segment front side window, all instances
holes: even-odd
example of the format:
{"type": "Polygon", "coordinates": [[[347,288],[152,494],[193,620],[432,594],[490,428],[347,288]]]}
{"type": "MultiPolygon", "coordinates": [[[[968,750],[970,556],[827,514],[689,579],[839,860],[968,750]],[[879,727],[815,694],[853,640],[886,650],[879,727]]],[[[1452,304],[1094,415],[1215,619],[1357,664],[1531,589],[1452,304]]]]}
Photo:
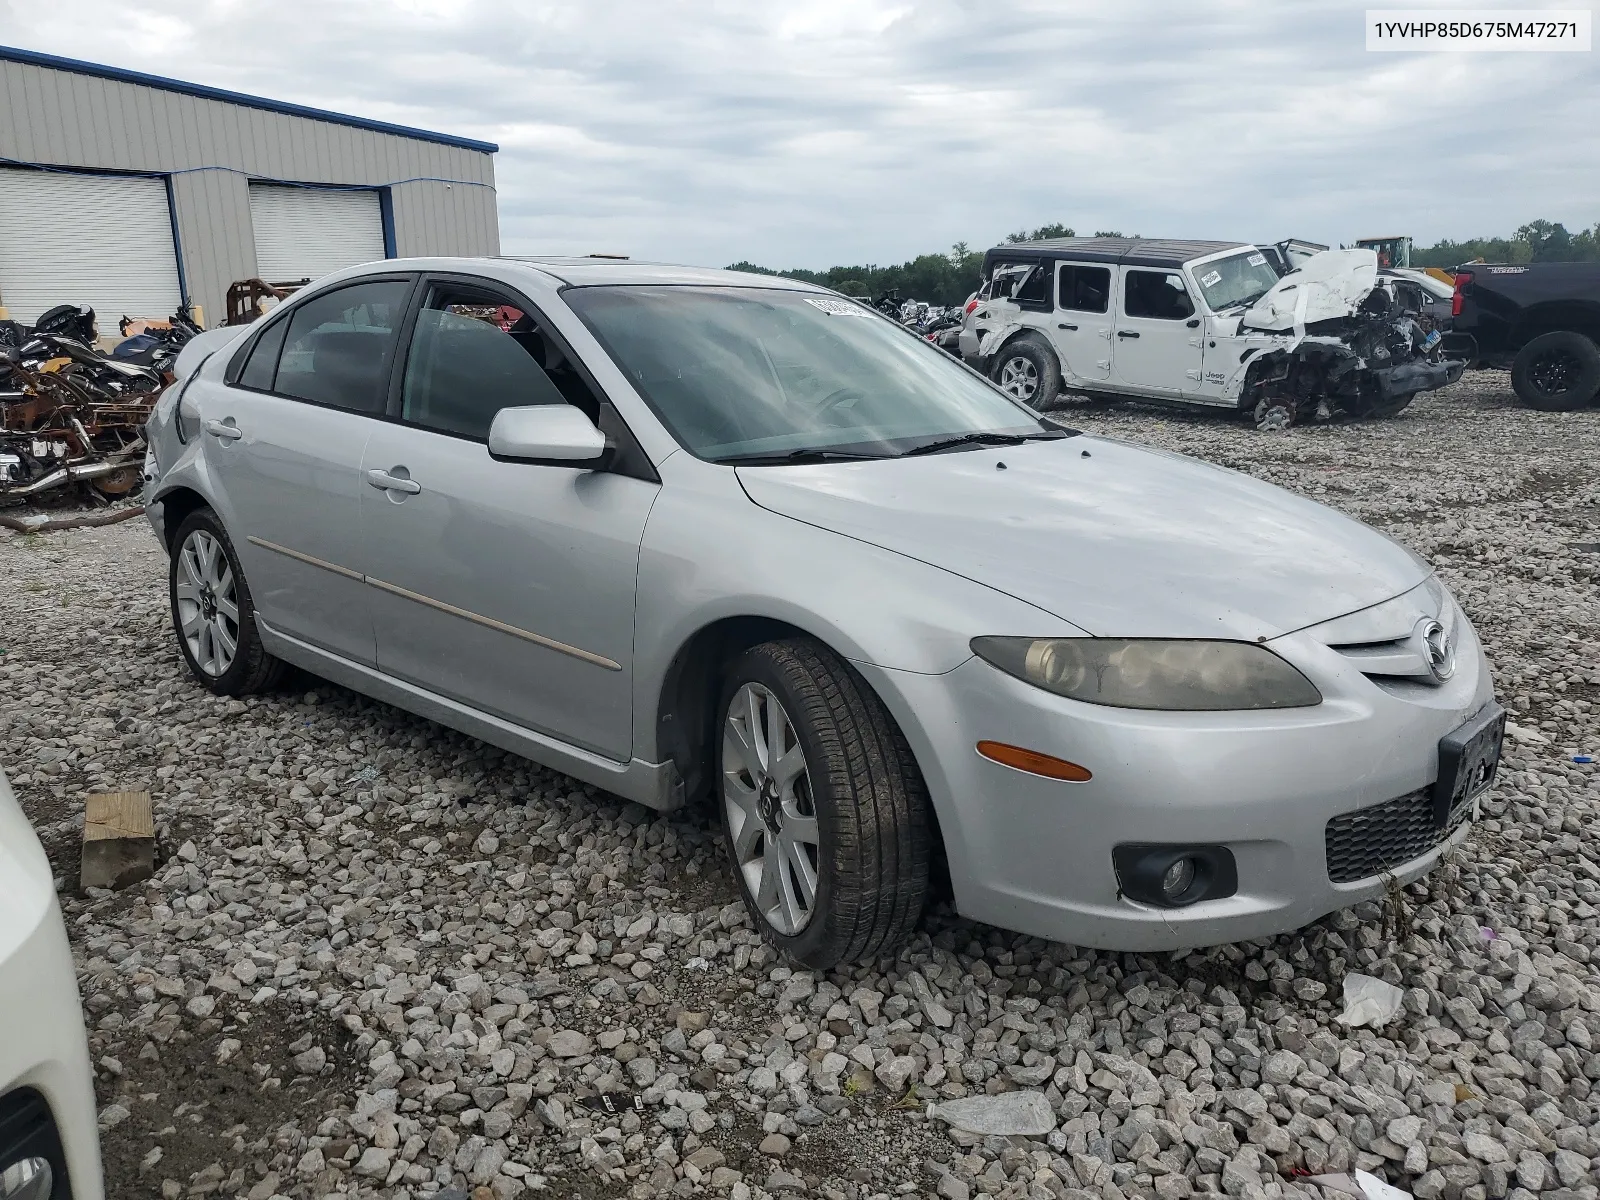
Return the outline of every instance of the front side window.
{"type": "Polygon", "coordinates": [[[607,286],[569,289],[563,296],[679,442],[700,458],[719,461],[825,452],[891,457],[951,436],[996,432],[1036,438],[1047,432],[1033,415],[938,350],[859,305],[826,295],[778,289],[670,286],[607,286]]]}
{"type": "MultiPolygon", "coordinates": [[[[403,376],[401,419],[443,433],[485,440],[494,416],[501,408],[568,403],[557,377],[571,367],[539,319],[506,298],[491,293],[435,286],[417,317],[403,376]]],[[[587,388],[574,374],[574,387],[587,388]]],[[[597,404],[579,404],[586,409],[597,409],[597,404]]]]}
{"type": "MultiPolygon", "coordinates": [[[[297,306],[290,318],[272,389],[278,394],[345,410],[375,415],[383,411],[387,394],[385,370],[411,286],[407,281],[383,281],[351,285],[317,296],[297,306]]],[[[256,367],[254,353],[246,371],[256,367]]]]}
{"type": "Polygon", "coordinates": [[[1186,319],[1194,314],[1195,309],[1182,275],[1176,272],[1145,270],[1128,270],[1125,277],[1124,311],[1127,316],[1172,320],[1186,319]]]}
{"type": "Polygon", "coordinates": [[[1279,282],[1279,276],[1266,255],[1257,249],[1199,264],[1192,268],[1208,307],[1215,313],[1229,308],[1253,303],[1279,282]]]}
{"type": "Polygon", "coordinates": [[[1063,264],[1060,268],[1058,286],[1058,308],[1093,313],[1105,313],[1108,309],[1110,289],[1110,268],[1070,264],[1063,264]]]}

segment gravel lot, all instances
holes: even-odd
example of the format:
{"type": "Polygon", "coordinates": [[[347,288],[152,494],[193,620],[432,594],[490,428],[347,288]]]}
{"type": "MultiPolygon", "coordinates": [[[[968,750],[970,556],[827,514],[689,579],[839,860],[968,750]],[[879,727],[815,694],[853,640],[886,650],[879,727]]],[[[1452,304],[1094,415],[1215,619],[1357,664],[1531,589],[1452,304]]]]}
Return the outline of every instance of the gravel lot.
{"type": "Polygon", "coordinates": [[[1398,420],[1260,434],[1221,418],[1068,404],[1065,423],[1205,457],[1343,508],[1431,556],[1482,632],[1517,730],[1501,780],[1469,842],[1431,879],[1278,940],[1177,955],[1109,955],[1023,938],[934,911],[900,958],[825,976],[785,968],[747,925],[706,813],[657,816],[418,719],[304,676],[282,694],[239,702],[210,697],[183,675],[167,623],[164,558],[142,523],[32,537],[0,534],[0,759],[54,859],[78,961],[100,1091],[108,1181],[112,1196],[428,1196],[449,1185],[482,1200],[551,1196],[729,1195],[1098,1197],[1316,1194],[1286,1173],[1362,1166],[1423,1198],[1596,1197],[1600,1144],[1600,774],[1571,758],[1600,748],[1600,412],[1546,415],[1515,408],[1504,375],[1484,374],[1424,398],[1398,420]],[[145,788],[155,795],[161,861],[154,880],[117,894],[75,894],[83,792],[145,788]],[[1058,1128],[1040,1139],[952,1135],[922,1103],[1024,1087],[1045,1092],[1058,1128]],[[1378,1033],[1336,1022],[1346,972],[1373,974],[1405,988],[1403,1015],[1378,1033]],[[584,1105],[595,1093],[625,1093],[615,1114],[584,1105]]]}

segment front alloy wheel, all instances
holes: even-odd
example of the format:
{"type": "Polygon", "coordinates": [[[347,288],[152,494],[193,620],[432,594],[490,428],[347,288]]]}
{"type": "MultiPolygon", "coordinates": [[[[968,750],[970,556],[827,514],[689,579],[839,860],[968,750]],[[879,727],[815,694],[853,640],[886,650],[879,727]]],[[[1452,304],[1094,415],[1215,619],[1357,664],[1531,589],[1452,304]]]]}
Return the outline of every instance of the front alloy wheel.
{"type": "Polygon", "coordinates": [[[740,688],[729,707],[723,730],[724,802],[735,864],[762,917],[780,934],[794,937],[810,922],[816,900],[820,852],[818,826],[804,751],[791,721],[781,702],[761,684],[747,683],[740,688]]]}
{"type": "Polygon", "coordinates": [[[905,739],[867,683],[850,664],[813,639],[796,638],[762,643],[741,653],[726,667],[715,747],[725,842],[746,907],[757,930],[790,959],[817,970],[893,952],[916,926],[926,893],[933,837],[926,788],[905,739]]]}
{"type": "Polygon", "coordinates": [[[238,649],[239,618],[234,575],[218,540],[208,531],[196,528],[186,537],[179,552],[173,595],[176,618],[191,659],[205,675],[215,679],[225,674],[232,665],[238,649]]]}

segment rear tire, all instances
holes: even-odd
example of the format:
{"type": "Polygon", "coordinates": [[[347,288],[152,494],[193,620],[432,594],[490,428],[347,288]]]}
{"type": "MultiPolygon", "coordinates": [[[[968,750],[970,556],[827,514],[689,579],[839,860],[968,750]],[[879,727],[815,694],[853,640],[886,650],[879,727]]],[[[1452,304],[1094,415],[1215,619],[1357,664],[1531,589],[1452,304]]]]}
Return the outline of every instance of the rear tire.
{"type": "Polygon", "coordinates": [[[1600,390],[1600,348],[1588,337],[1575,331],[1558,330],[1533,338],[1518,352],[1511,369],[1512,387],[1524,404],[1539,411],[1572,411],[1589,404],[1600,390]]]}
{"type": "Polygon", "coordinates": [[[725,843],[748,912],[763,936],[790,959],[819,970],[894,952],[916,927],[929,882],[932,827],[926,790],[908,745],[881,702],[851,666],[816,641],[796,639],[764,643],[742,653],[726,670],[717,726],[717,792],[722,810],[725,843]]]}
{"type": "Polygon", "coordinates": [[[1060,393],[1061,377],[1059,365],[1052,350],[1030,337],[1025,336],[1005,345],[994,357],[990,376],[1006,393],[1036,411],[1042,411],[1054,403],[1060,393]]]}
{"type": "Polygon", "coordinates": [[[169,594],[173,625],[183,659],[197,682],[214,693],[231,697],[269,691],[282,681],[288,665],[265,651],[256,626],[252,597],[234,547],[218,516],[207,507],[192,512],[176,530],[169,566],[169,594]]]}

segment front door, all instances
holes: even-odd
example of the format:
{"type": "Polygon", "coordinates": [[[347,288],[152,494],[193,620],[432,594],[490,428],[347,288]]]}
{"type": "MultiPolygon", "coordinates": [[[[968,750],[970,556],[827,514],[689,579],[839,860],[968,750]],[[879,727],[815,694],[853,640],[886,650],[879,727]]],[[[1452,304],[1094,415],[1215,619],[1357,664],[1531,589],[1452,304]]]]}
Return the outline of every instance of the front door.
{"type": "Polygon", "coordinates": [[[1181,271],[1126,267],[1122,268],[1121,297],[1115,328],[1113,363],[1115,377],[1128,387],[1148,394],[1178,396],[1200,385],[1203,342],[1195,304],[1181,271]]]}
{"type": "Polygon", "coordinates": [[[397,417],[373,431],[364,451],[361,511],[380,670],[512,722],[624,762],[632,750],[632,649],[637,564],[644,524],[659,488],[654,483],[617,473],[493,460],[485,444],[492,417],[501,407],[572,403],[597,417],[600,401],[527,301],[482,285],[437,280],[426,284],[400,377],[397,417]]]}
{"type": "Polygon", "coordinates": [[[1068,381],[1081,380],[1091,382],[1110,378],[1112,369],[1114,319],[1111,312],[1112,267],[1095,264],[1064,263],[1057,266],[1056,309],[1048,330],[1068,381]]]}
{"type": "Polygon", "coordinates": [[[215,499],[243,567],[259,618],[275,630],[368,666],[376,662],[375,639],[361,572],[362,549],[359,522],[362,454],[385,403],[390,364],[413,278],[399,277],[358,283],[308,298],[265,327],[231,385],[196,383],[193,389],[207,471],[216,484],[215,499]]]}

